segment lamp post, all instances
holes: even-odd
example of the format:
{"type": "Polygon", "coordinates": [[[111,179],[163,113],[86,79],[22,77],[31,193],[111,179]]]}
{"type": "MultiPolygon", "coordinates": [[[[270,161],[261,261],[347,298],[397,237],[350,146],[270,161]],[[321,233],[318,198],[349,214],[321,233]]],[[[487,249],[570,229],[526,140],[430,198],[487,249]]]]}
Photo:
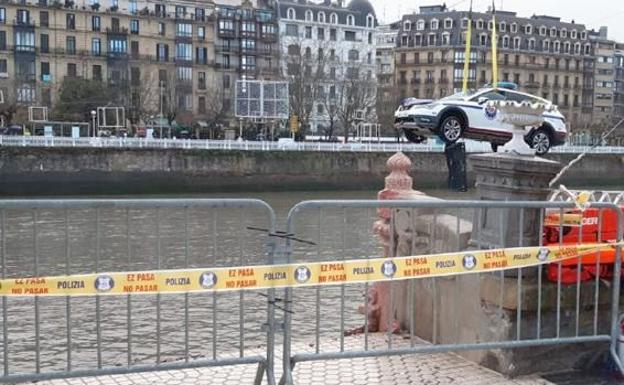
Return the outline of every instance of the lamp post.
{"type": "Polygon", "coordinates": [[[164,82],[160,80],[159,84],[160,102],[160,107],[159,124],[160,128],[159,139],[162,139],[163,129],[162,125],[163,115],[163,94],[164,82]]]}
{"type": "Polygon", "coordinates": [[[94,110],[91,111],[92,123],[93,136],[95,139],[96,135],[96,118],[97,112],[94,110]]]}

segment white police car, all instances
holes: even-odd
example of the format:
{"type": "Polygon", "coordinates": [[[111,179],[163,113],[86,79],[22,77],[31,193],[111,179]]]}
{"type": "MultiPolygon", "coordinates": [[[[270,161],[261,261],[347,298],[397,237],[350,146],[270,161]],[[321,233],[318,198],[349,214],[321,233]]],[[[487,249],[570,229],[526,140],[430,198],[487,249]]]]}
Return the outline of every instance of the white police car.
{"type": "Polygon", "coordinates": [[[551,102],[542,98],[507,88],[503,88],[500,84],[498,88],[488,87],[469,94],[458,94],[427,103],[418,103],[412,99],[407,103],[403,103],[395,113],[395,127],[402,132],[409,141],[419,143],[428,137],[439,136],[445,143],[453,143],[461,138],[489,141],[492,145],[493,150],[510,140],[512,136],[511,130],[512,126],[501,121],[501,114],[495,107],[486,105],[489,100],[502,100],[519,102],[542,103],[550,107],[544,114],[544,123],[539,127],[532,128],[525,137],[526,142],[540,155],[546,154],[551,147],[564,144],[567,135],[567,131],[564,117],[551,102]]]}

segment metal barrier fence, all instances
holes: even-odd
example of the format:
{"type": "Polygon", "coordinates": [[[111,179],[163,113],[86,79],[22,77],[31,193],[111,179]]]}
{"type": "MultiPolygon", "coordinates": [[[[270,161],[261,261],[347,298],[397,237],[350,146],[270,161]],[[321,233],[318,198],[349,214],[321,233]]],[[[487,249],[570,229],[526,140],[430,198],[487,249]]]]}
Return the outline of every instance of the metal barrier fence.
{"type": "MultiPolygon", "coordinates": [[[[414,152],[433,152],[440,153],[444,151],[444,145],[433,141],[422,144],[416,144],[404,142],[398,143],[387,142],[375,143],[363,143],[352,141],[347,143],[327,142],[283,142],[259,141],[207,140],[166,139],[124,138],[86,138],[19,136],[0,136],[0,146],[15,147],[60,147],[93,148],[124,148],[209,150],[269,151],[341,152],[395,152],[399,151],[414,152]]],[[[614,146],[601,146],[593,148],[589,146],[575,146],[568,145],[555,147],[549,150],[553,153],[571,153],[575,154],[586,152],[596,154],[624,154],[624,147],[614,146]]],[[[485,142],[466,141],[466,152],[473,153],[491,152],[491,145],[485,142]]]]}
{"type": "MultiPolygon", "coordinates": [[[[401,310],[394,307],[396,298],[407,296],[408,309],[403,309],[402,325],[407,331],[409,342],[403,344],[404,338],[394,335],[390,326],[383,344],[373,342],[369,334],[369,317],[373,304],[368,301],[374,295],[369,284],[344,284],[334,288],[286,288],[285,293],[283,375],[280,384],[293,384],[293,371],[297,363],[308,361],[489,349],[505,349],[591,342],[609,342],[612,356],[623,370],[616,353],[620,292],[621,247],[617,247],[612,286],[604,285],[598,274],[590,281],[563,286],[562,281],[562,263],[556,265],[556,283],[545,281],[546,266],[481,273],[448,278],[426,278],[389,282],[390,288],[387,319],[393,320],[401,310]],[[513,336],[483,334],[476,339],[471,339],[459,325],[464,315],[460,309],[463,301],[479,307],[472,299],[481,295],[467,289],[474,288],[475,276],[478,281],[487,280],[492,284],[486,295],[500,324],[515,322],[513,336]],[[353,343],[345,343],[345,334],[362,324],[364,337],[353,343]],[[515,302],[503,296],[505,285],[516,285],[515,302]],[[430,318],[419,324],[415,319],[415,312],[430,310],[430,318]],[[451,318],[444,330],[436,330],[440,319],[451,318]],[[430,343],[418,342],[417,334],[430,334],[430,343]],[[505,312],[507,307],[517,309],[514,317],[505,312]],[[419,300],[419,308],[415,309],[416,296],[432,300],[419,300]],[[445,306],[440,296],[443,289],[447,297],[445,306]],[[327,319],[338,320],[336,325],[328,324],[327,319]],[[360,303],[363,316],[356,316],[360,303]],[[529,295],[535,296],[528,305],[529,295]]],[[[290,210],[287,221],[287,232],[308,243],[287,240],[288,262],[296,264],[320,261],[342,261],[384,255],[370,224],[378,213],[391,213],[387,229],[389,257],[397,256],[397,249],[415,256],[414,250],[426,250],[420,255],[436,252],[452,252],[466,250],[466,235],[470,236],[470,244],[479,250],[499,247],[542,246],[545,214],[553,212],[563,218],[564,210],[575,207],[572,202],[521,202],[449,201],[434,200],[430,201],[310,201],[300,203],[290,210]],[[518,230],[511,233],[502,223],[519,223],[518,230]],[[526,217],[532,219],[532,226],[521,225],[526,217]],[[476,231],[469,231],[470,219],[476,231]],[[445,233],[457,235],[445,238],[445,233]]],[[[603,217],[610,211],[617,219],[616,234],[603,235],[599,229],[598,241],[622,241],[624,217],[620,208],[612,203],[592,203],[591,207],[598,210],[597,226],[602,229],[603,217]]],[[[560,223],[555,229],[562,243],[565,228],[560,223]]],[[[577,274],[579,279],[581,259],[577,258],[577,274]]],[[[383,227],[376,226],[378,234],[384,234],[383,227]]]]}
{"type": "MultiPolygon", "coordinates": [[[[274,289],[263,292],[236,292],[205,294],[142,295],[29,298],[2,298],[2,346],[0,354],[3,369],[0,382],[10,382],[226,365],[258,364],[256,384],[261,383],[265,372],[268,384],[274,384],[274,289]]],[[[81,274],[105,271],[138,271],[214,266],[219,267],[264,265],[273,263],[275,215],[271,207],[259,200],[241,199],[224,199],[122,200],[0,200],[0,213],[2,278],[81,274]]],[[[135,277],[137,284],[151,284],[147,278],[135,277]]]]}
{"type": "MultiPolygon", "coordinates": [[[[155,295],[2,298],[2,346],[0,354],[3,370],[0,382],[9,382],[225,365],[258,364],[256,384],[262,383],[265,372],[268,385],[275,384],[276,309],[283,310],[283,383],[292,384],[295,364],[306,361],[489,349],[502,349],[593,342],[608,342],[614,360],[624,372],[615,350],[619,333],[621,246],[616,247],[612,283],[609,287],[598,277],[571,285],[562,284],[562,262],[555,265],[556,282],[544,282],[547,266],[438,278],[425,278],[385,282],[389,297],[386,319],[397,319],[406,331],[405,338],[394,335],[390,327],[382,344],[371,336],[370,315],[375,288],[366,283],[347,283],[335,286],[286,288],[283,299],[275,297],[275,290],[155,295]],[[493,289],[486,292],[495,323],[514,322],[512,336],[480,335],[476,341],[461,331],[461,306],[469,306],[481,295],[469,292],[475,281],[488,281],[493,289]],[[431,319],[418,321],[416,313],[430,308],[431,319]],[[517,288],[513,299],[502,295],[508,284],[517,288]],[[363,338],[347,341],[348,335],[359,329],[363,338]],[[407,299],[406,308],[398,309],[397,299],[407,299]],[[509,308],[516,310],[510,319],[509,308]]],[[[162,270],[184,268],[233,267],[312,262],[417,255],[503,247],[542,246],[546,214],[558,214],[561,219],[566,210],[576,207],[573,202],[405,201],[311,201],[298,203],[287,216],[287,232],[277,232],[275,213],[264,201],[237,199],[123,200],[0,200],[0,258],[3,278],[34,277],[100,272],[162,270]],[[530,218],[531,224],[514,229],[500,224],[523,223],[530,218]]],[[[597,242],[622,241],[624,216],[619,206],[609,202],[592,202],[590,208],[598,210],[595,224],[599,230],[608,214],[617,219],[614,234],[597,233],[597,242]]],[[[560,222],[554,229],[561,243],[566,229],[560,222]]]]}

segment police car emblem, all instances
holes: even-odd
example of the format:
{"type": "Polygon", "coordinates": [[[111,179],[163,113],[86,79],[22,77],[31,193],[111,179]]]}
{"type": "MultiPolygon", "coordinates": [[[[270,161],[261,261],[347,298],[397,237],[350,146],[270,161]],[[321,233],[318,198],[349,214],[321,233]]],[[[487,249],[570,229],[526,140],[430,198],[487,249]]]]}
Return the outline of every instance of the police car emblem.
{"type": "Polygon", "coordinates": [[[109,291],[113,288],[115,284],[113,278],[107,275],[101,275],[96,278],[94,284],[95,289],[100,292],[105,292],[109,291]]]}
{"type": "Polygon", "coordinates": [[[381,271],[383,275],[389,278],[392,278],[395,274],[397,270],[397,266],[396,265],[393,261],[389,260],[388,260],[383,263],[381,267],[381,271]]]}
{"type": "Polygon", "coordinates": [[[463,257],[462,262],[463,267],[468,270],[471,270],[476,267],[477,263],[477,260],[475,256],[470,254],[468,254],[463,257]]]}
{"type": "Polygon", "coordinates": [[[495,119],[497,115],[497,108],[493,105],[486,105],[484,108],[484,113],[486,117],[487,118],[491,120],[495,119]]]}
{"type": "Polygon", "coordinates": [[[536,258],[541,261],[546,261],[550,253],[550,250],[547,248],[541,248],[538,252],[536,258]]]}
{"type": "Polygon", "coordinates": [[[217,283],[218,279],[215,273],[211,272],[205,272],[200,275],[199,280],[200,286],[204,289],[210,289],[214,287],[217,283]]]}

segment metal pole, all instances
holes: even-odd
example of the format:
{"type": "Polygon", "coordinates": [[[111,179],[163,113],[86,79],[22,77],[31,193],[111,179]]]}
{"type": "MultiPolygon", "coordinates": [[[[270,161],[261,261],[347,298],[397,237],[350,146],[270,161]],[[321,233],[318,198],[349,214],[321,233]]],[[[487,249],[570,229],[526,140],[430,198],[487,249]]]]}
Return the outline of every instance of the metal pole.
{"type": "Polygon", "coordinates": [[[159,83],[159,93],[160,97],[159,104],[160,113],[159,118],[160,134],[159,138],[162,139],[162,135],[163,129],[162,125],[163,113],[163,89],[164,85],[162,80],[159,83]]]}

